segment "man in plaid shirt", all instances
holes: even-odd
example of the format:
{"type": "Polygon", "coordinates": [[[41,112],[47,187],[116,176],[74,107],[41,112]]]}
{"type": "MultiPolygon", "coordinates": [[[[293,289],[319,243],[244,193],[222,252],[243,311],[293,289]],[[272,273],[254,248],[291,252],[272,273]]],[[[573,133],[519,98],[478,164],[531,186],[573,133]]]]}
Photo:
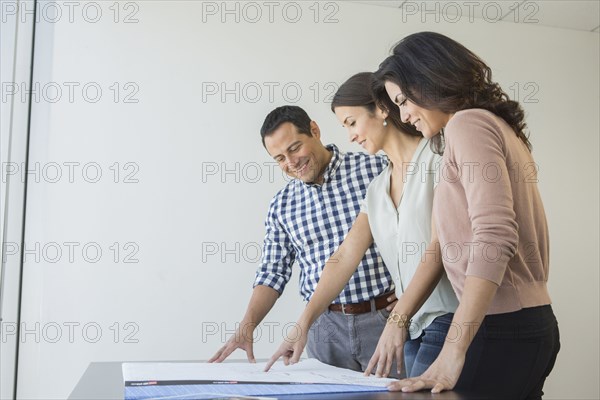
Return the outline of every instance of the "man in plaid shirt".
{"type": "MultiPolygon", "coordinates": [[[[283,106],[274,110],[267,116],[261,129],[263,145],[287,175],[293,178],[271,201],[267,217],[262,262],[257,271],[253,292],[245,315],[236,333],[208,362],[221,362],[237,348],[245,349],[249,361],[255,362],[252,341],[254,329],[272,308],[291,276],[293,263],[297,261],[300,267],[300,294],[308,302],[315,289],[326,261],[342,242],[360,211],[360,205],[370,181],[382,171],[387,163],[386,158],[362,153],[341,153],[335,145],[324,146],[321,142],[319,126],[299,106],[283,106]]],[[[373,244],[362,259],[359,267],[341,293],[312,326],[307,346],[308,355],[328,364],[360,371],[364,370],[374,352],[388,315],[396,299],[392,279],[373,244]]]]}

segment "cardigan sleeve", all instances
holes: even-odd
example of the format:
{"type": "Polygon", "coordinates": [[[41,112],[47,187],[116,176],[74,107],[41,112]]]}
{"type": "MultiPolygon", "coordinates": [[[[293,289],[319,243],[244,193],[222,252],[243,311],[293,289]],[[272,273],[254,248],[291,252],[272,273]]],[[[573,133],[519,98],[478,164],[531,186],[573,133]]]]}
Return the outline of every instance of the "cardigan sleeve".
{"type": "Polygon", "coordinates": [[[501,285],[509,260],[515,255],[518,245],[518,227],[514,210],[512,188],[506,160],[504,141],[501,124],[507,129],[511,129],[493,114],[484,110],[467,110],[459,112],[452,117],[445,129],[446,143],[446,151],[450,150],[457,165],[461,184],[464,190],[472,233],[472,243],[463,244],[469,247],[469,256],[466,274],[485,279],[501,285]]]}

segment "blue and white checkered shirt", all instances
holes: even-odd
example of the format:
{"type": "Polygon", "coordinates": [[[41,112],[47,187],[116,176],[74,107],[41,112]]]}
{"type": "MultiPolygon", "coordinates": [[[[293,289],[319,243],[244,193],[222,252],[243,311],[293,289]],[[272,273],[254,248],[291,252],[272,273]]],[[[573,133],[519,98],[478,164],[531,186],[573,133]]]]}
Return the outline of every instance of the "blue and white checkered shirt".
{"type": "MultiPolygon", "coordinates": [[[[335,145],[325,146],[334,153],[324,173],[324,181],[322,185],[305,183],[297,179],[291,180],[271,201],[266,221],[266,233],[264,241],[262,263],[257,271],[255,285],[266,285],[282,293],[292,274],[292,264],[297,260],[300,267],[300,294],[307,302],[313,294],[326,261],[337,249],[351,228],[355,219],[360,211],[360,202],[365,196],[368,185],[387,165],[387,158],[379,156],[372,156],[362,153],[341,153],[335,145]]],[[[373,245],[367,251],[358,268],[334,303],[346,304],[363,302],[393,290],[393,281],[381,257],[373,245]]]]}

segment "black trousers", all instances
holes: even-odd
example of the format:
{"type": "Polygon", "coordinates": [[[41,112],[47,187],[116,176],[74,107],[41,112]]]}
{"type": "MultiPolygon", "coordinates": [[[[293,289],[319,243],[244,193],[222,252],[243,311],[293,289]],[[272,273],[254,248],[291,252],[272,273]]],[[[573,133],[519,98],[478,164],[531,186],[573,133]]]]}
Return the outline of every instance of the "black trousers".
{"type": "Polygon", "coordinates": [[[526,399],[542,399],[544,381],[553,368],[560,348],[558,324],[550,305],[523,309],[516,312],[486,316],[478,330],[467,352],[463,370],[455,388],[458,392],[463,391],[479,395],[483,398],[526,399]]]}

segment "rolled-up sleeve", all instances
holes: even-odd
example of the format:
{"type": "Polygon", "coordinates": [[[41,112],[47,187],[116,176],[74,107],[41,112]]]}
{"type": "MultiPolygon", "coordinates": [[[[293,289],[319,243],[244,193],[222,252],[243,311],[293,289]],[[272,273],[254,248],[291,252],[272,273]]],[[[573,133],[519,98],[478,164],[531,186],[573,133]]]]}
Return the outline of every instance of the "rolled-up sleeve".
{"type": "Polygon", "coordinates": [[[272,288],[281,294],[292,276],[292,266],[295,260],[295,252],[288,234],[280,223],[277,218],[277,203],[275,198],[270,204],[267,217],[265,222],[266,232],[263,245],[263,250],[261,264],[256,273],[256,278],[253,286],[264,285],[272,288]]]}

